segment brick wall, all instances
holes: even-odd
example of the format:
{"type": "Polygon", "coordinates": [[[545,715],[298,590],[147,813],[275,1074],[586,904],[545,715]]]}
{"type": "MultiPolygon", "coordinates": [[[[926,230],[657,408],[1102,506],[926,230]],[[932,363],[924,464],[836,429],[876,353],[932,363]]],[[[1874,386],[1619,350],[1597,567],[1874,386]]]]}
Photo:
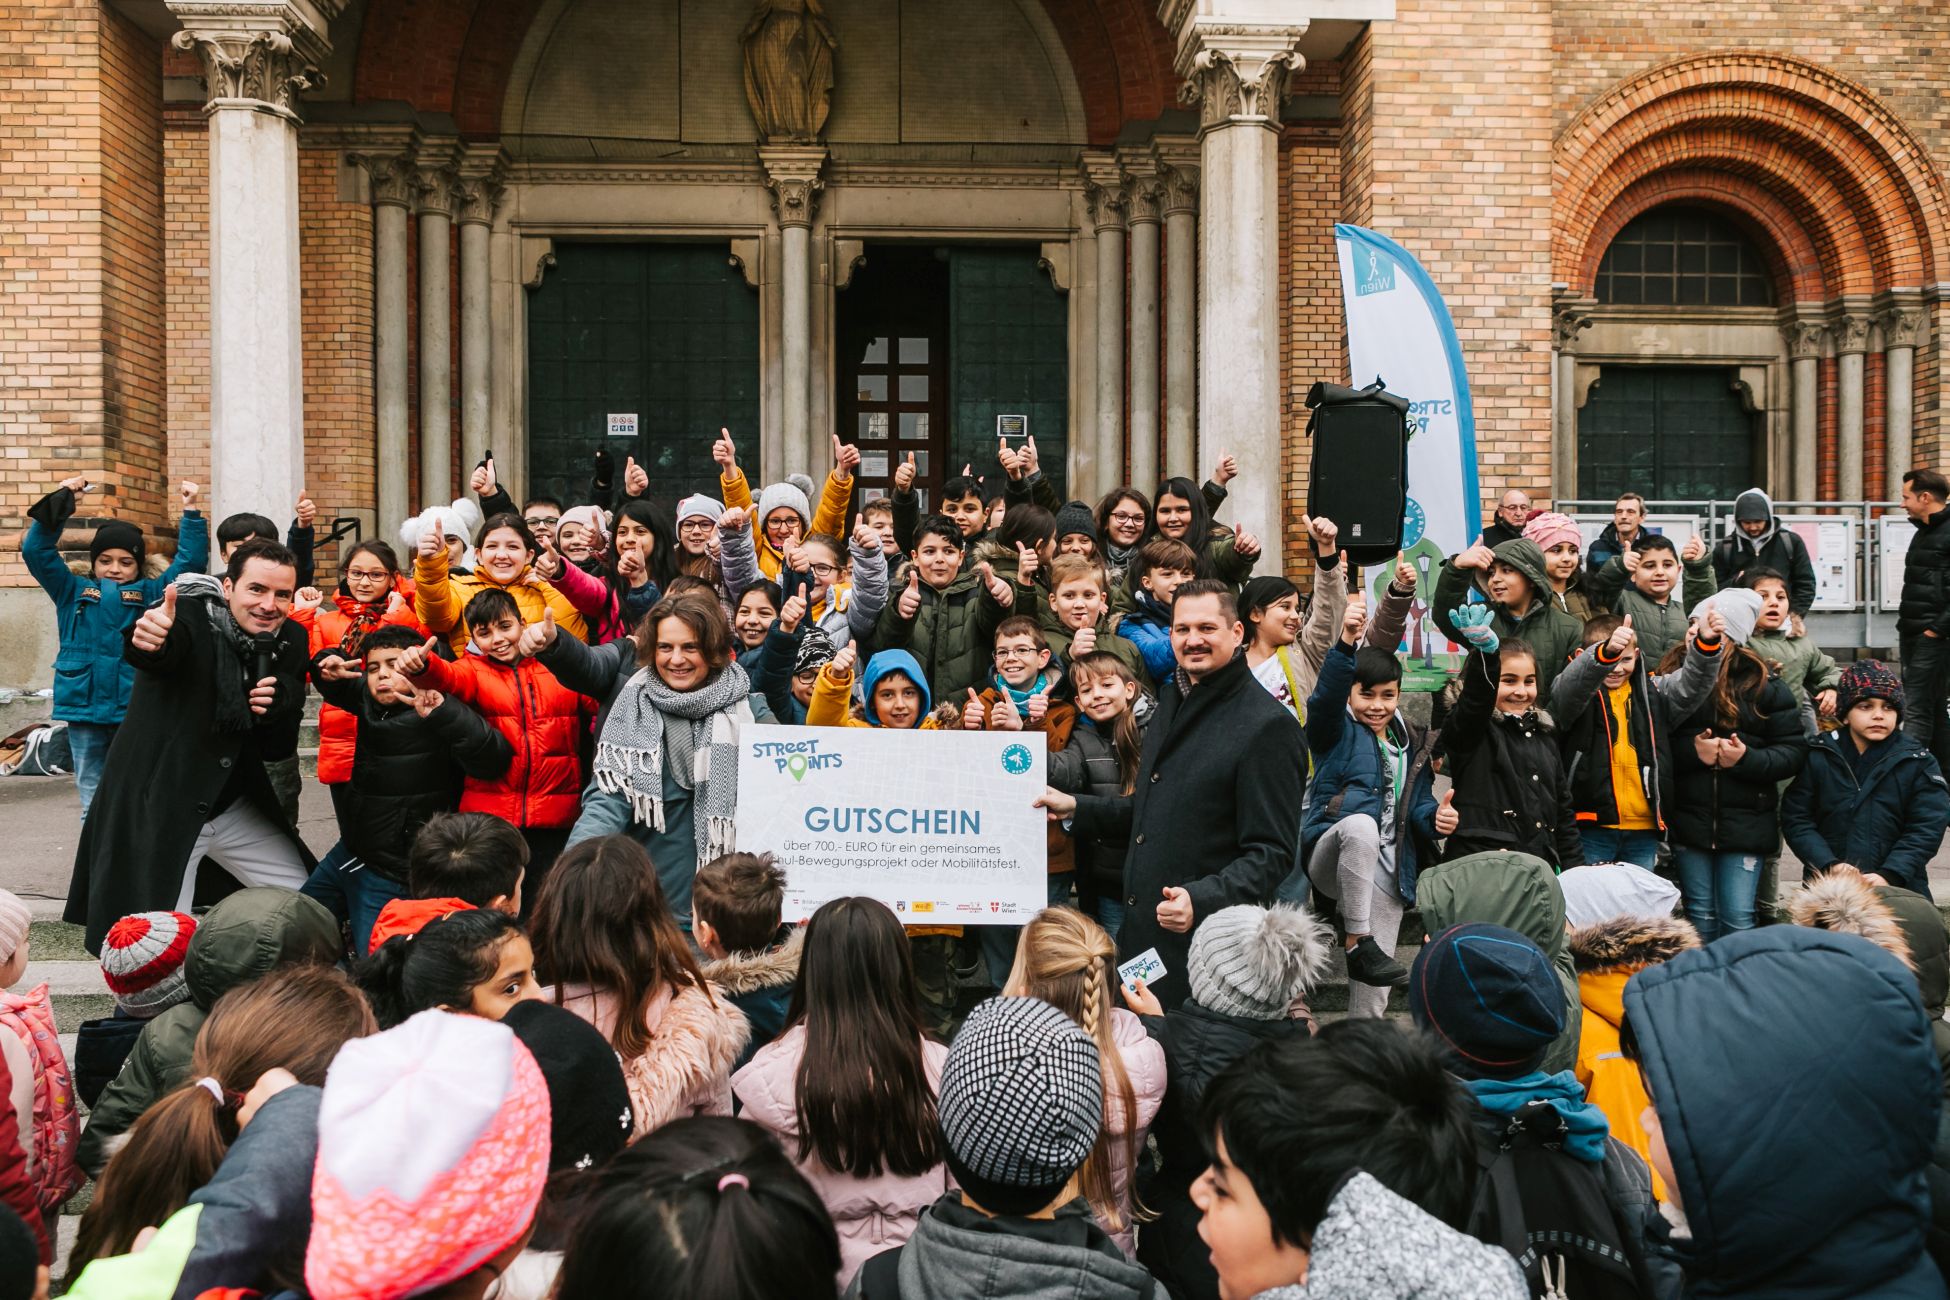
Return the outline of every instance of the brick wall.
{"type": "MultiPolygon", "coordinates": [[[[364,203],[338,201],[338,151],[331,149],[301,149],[299,157],[301,296],[304,384],[306,487],[318,504],[321,526],[336,514],[375,509],[375,453],[373,415],[373,295],[371,207],[364,203]]],[[[336,554],[318,556],[321,588],[336,572],[336,554]]],[[[378,536],[388,538],[394,530],[382,523],[378,536]]]]}
{"type": "Polygon", "coordinates": [[[104,429],[105,459],[120,484],[116,511],[155,524],[176,514],[176,499],[167,486],[164,414],[167,335],[155,327],[164,314],[162,97],[160,43],[113,9],[101,7],[100,16],[100,83],[104,429]]]}
{"type": "Polygon", "coordinates": [[[166,292],[165,327],[169,341],[167,379],[168,472],[171,480],[189,479],[208,487],[210,478],[210,330],[208,134],[200,108],[172,104],[164,118],[164,219],[166,292]]]}
{"type": "Polygon", "coordinates": [[[1541,500],[1550,497],[1550,280],[1552,28],[1550,0],[1505,0],[1492,15],[1472,0],[1400,0],[1396,21],[1376,24],[1343,58],[1343,214],[1394,238],[1417,256],[1447,300],[1468,365],[1477,424],[1481,488],[1486,503],[1517,486],[1541,500]]]}
{"type": "MultiPolygon", "coordinates": [[[[0,378],[0,529],[24,528],[26,509],[59,479],[78,472],[101,479],[103,427],[100,182],[100,22],[95,3],[8,4],[0,14],[0,185],[0,378]]],[[[32,582],[11,545],[0,553],[0,585],[21,586],[32,582]]]]}
{"type": "Polygon", "coordinates": [[[1311,554],[1301,520],[1307,512],[1307,482],[1311,446],[1305,432],[1309,414],[1303,399],[1316,380],[1346,381],[1343,315],[1332,227],[1342,208],[1342,132],[1337,124],[1327,123],[1285,129],[1280,143],[1282,203],[1280,308],[1283,445],[1282,467],[1286,574],[1298,573],[1310,566],[1311,554]]]}

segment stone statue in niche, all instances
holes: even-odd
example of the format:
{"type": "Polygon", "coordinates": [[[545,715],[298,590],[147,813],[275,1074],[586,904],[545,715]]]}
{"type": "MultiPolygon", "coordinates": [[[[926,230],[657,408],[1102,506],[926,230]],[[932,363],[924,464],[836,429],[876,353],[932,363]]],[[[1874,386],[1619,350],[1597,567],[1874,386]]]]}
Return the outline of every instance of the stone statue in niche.
{"type": "Polygon", "coordinates": [[[829,113],[837,38],[819,0],[760,0],[741,37],[744,54],[744,80],[748,101],[762,140],[767,143],[810,143],[819,140],[829,113]]]}

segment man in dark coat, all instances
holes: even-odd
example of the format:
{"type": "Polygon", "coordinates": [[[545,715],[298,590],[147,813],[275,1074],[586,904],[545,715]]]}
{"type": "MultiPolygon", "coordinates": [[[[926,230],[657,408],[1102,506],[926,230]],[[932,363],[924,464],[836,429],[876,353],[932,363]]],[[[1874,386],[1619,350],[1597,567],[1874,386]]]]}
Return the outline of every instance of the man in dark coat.
{"type": "Polygon", "coordinates": [[[1904,583],[1898,612],[1899,658],[1907,704],[1903,730],[1932,751],[1941,769],[1950,770],[1950,737],[1944,724],[1946,666],[1950,666],[1950,650],[1944,642],[1950,635],[1950,505],[1950,480],[1936,470],[1916,469],[1903,475],[1902,505],[1916,529],[1904,561],[1904,583]]]}
{"type": "Polygon", "coordinates": [[[86,925],[85,945],[94,954],[114,921],[134,911],[188,910],[197,897],[197,865],[207,857],[247,884],[301,887],[315,862],[277,799],[264,760],[294,751],[306,690],[307,635],[287,619],[297,582],[292,552],[277,542],[254,540],[236,548],[221,584],[195,574],[178,581],[126,634],[125,658],[138,670],[127,717],[108,755],[103,780],[77,850],[65,920],[86,925]]]}
{"type": "Polygon", "coordinates": [[[1629,491],[1620,495],[1614,502],[1613,520],[1588,547],[1585,561],[1587,579],[1597,577],[1607,563],[1633,544],[1641,534],[1646,511],[1643,496],[1629,491]]]}
{"type": "Polygon", "coordinates": [[[1479,543],[1492,549],[1505,542],[1520,538],[1532,512],[1530,498],[1521,489],[1512,489],[1505,493],[1489,524],[1478,539],[1479,543]]]}
{"type": "Polygon", "coordinates": [[[1129,833],[1129,850],[1124,873],[1126,916],[1118,938],[1120,961],[1156,948],[1167,972],[1149,987],[1168,1010],[1188,996],[1186,967],[1195,924],[1228,905],[1268,903],[1295,863],[1306,765],[1304,734],[1294,716],[1255,682],[1241,652],[1244,636],[1232,588],[1213,580],[1197,580],[1179,588],[1173,601],[1172,645],[1178,669],[1173,680],[1161,684],[1156,712],[1146,728],[1134,793],[1128,796],[1073,796],[1048,788],[1040,803],[1082,839],[1129,833]]]}
{"type": "Polygon", "coordinates": [[[1752,487],[1736,499],[1733,522],[1727,534],[1714,545],[1712,560],[1718,585],[1722,590],[1741,585],[1740,579],[1747,570],[1758,567],[1773,569],[1787,578],[1790,614],[1797,620],[1806,617],[1817,595],[1817,577],[1805,543],[1798,534],[1781,526],[1767,492],[1752,487]]]}

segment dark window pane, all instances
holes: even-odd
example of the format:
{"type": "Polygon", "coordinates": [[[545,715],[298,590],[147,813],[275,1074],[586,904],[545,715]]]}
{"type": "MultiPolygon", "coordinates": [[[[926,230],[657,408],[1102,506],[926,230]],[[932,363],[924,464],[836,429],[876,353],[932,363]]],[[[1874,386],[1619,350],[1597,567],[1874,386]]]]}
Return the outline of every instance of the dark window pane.
{"type": "Polygon", "coordinates": [[[1668,208],[1644,214],[1622,229],[1605,252],[1594,284],[1598,298],[1606,303],[1702,306],[1770,305],[1774,294],[1763,258],[1738,230],[1704,209],[1668,208]]]}

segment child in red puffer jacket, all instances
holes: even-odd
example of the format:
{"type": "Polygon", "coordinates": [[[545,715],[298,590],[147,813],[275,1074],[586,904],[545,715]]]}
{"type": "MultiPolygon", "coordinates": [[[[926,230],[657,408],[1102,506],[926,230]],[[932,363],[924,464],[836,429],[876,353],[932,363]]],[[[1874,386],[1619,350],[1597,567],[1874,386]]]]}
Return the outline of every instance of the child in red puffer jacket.
{"type": "MultiPolygon", "coordinates": [[[[401,595],[398,562],[393,549],[384,542],[368,540],[353,547],[341,564],[341,580],[328,599],[320,597],[314,588],[299,592],[290,617],[308,631],[308,655],[314,660],[328,651],[348,660],[357,660],[365,636],[379,626],[392,625],[418,628],[410,590],[401,595]]],[[[350,713],[328,703],[321,705],[319,719],[318,780],[329,787],[342,786],[351,779],[357,719],[350,713]]]]}
{"type": "Polygon", "coordinates": [[[528,899],[537,893],[540,880],[561,850],[580,810],[580,793],[584,783],[580,747],[596,708],[593,700],[564,686],[536,660],[518,652],[523,619],[512,597],[500,588],[485,588],[469,601],[463,613],[470,639],[467,653],[452,664],[434,657],[435,640],[403,652],[397,668],[416,684],[462,700],[481,714],[510,741],[515,755],[505,774],[490,781],[467,777],[458,810],[494,814],[519,828],[530,850],[529,879],[538,888],[523,891],[528,899]]]}

